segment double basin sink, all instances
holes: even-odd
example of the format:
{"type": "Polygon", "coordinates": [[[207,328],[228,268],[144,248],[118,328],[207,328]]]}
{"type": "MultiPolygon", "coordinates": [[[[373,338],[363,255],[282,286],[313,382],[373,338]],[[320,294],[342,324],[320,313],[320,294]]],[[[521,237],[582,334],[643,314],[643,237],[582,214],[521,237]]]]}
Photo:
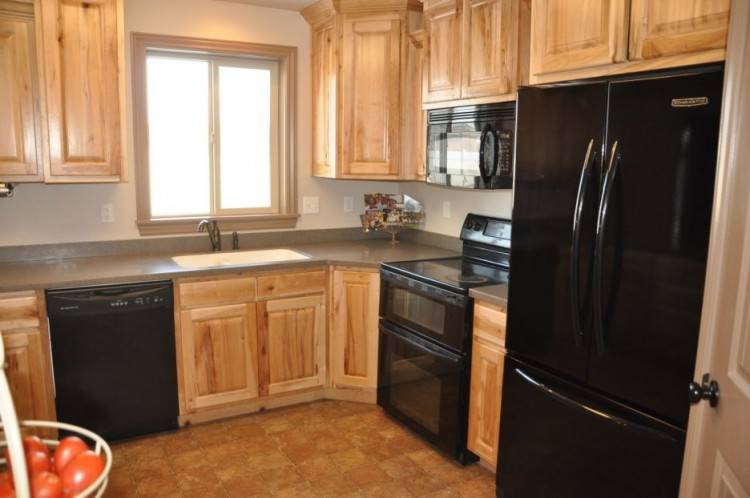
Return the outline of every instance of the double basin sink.
{"type": "Polygon", "coordinates": [[[311,256],[294,250],[280,248],[282,249],[270,249],[230,252],[222,252],[176,256],[171,258],[179,267],[190,269],[197,269],[272,263],[280,262],[309,260],[311,256]]]}

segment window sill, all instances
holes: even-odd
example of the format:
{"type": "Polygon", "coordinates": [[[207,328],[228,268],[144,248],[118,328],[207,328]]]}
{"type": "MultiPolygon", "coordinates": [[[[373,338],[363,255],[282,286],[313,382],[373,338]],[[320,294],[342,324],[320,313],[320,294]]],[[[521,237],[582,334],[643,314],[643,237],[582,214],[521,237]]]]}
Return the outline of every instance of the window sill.
{"type": "Polygon", "coordinates": [[[149,220],[137,220],[137,225],[141,236],[179,234],[192,233],[196,232],[198,224],[202,219],[212,219],[217,221],[221,230],[225,231],[295,228],[300,214],[283,214],[277,215],[233,216],[207,216],[149,220]]]}

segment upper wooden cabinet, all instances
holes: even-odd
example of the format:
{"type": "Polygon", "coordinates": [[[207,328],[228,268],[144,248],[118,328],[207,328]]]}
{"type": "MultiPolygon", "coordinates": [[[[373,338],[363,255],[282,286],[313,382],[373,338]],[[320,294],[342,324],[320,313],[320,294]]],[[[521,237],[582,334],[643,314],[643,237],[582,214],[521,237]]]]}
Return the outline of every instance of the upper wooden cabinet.
{"type": "Polygon", "coordinates": [[[532,0],[531,51],[531,83],[542,83],[689,65],[724,60],[730,0],[532,0]]]}
{"type": "Polygon", "coordinates": [[[27,4],[12,4],[14,9],[0,1],[0,115],[4,124],[0,127],[0,182],[38,181],[42,180],[42,151],[40,139],[42,131],[38,81],[35,53],[35,32],[32,6],[27,4]]]}
{"type": "Polygon", "coordinates": [[[122,0],[37,0],[38,21],[41,25],[41,56],[44,63],[44,91],[46,99],[49,157],[46,180],[50,182],[119,182],[124,176],[122,129],[125,123],[122,118],[123,74],[123,23],[122,0]]]}
{"type": "Polygon", "coordinates": [[[312,27],[313,133],[313,175],[328,178],[394,180],[416,179],[419,165],[403,151],[409,147],[404,141],[412,139],[409,131],[421,125],[421,114],[412,112],[413,93],[419,92],[419,77],[413,77],[418,48],[407,35],[421,23],[421,5],[415,0],[375,0],[364,2],[357,0],[320,0],[304,10],[303,14],[312,27]]]}
{"type": "Polygon", "coordinates": [[[438,0],[425,2],[426,48],[423,81],[423,101],[427,108],[452,105],[490,102],[514,99],[516,87],[527,80],[529,0],[438,0]]]}
{"type": "Polygon", "coordinates": [[[380,285],[378,270],[370,271],[335,269],[333,275],[332,302],[333,302],[331,332],[331,368],[334,387],[376,388],[377,384],[378,331],[380,285]]]}

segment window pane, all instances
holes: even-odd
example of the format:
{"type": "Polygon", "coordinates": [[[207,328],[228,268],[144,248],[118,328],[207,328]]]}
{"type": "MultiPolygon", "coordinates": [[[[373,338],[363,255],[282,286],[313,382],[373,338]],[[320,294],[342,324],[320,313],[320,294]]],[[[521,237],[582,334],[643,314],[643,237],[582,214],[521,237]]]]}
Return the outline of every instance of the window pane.
{"type": "Polygon", "coordinates": [[[271,70],[221,66],[219,70],[219,109],[221,209],[269,208],[271,204],[271,70]]]}
{"type": "Polygon", "coordinates": [[[152,217],[162,217],[209,214],[211,210],[210,189],[209,96],[209,65],[207,61],[149,56],[147,62],[148,119],[149,127],[149,155],[152,217]]]}

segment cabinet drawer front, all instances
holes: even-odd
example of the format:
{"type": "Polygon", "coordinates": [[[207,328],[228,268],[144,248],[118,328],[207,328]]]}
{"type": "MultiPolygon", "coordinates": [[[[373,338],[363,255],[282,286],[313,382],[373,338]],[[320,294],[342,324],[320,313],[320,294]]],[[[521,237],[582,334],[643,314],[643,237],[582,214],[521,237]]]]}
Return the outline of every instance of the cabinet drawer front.
{"type": "Polygon", "coordinates": [[[475,339],[481,339],[498,347],[505,348],[506,323],[507,317],[505,310],[501,307],[481,302],[476,302],[474,308],[473,334],[475,339]]]}
{"type": "Polygon", "coordinates": [[[38,305],[36,295],[32,292],[17,293],[0,295],[0,331],[4,331],[38,327],[40,323],[38,305]]]}
{"type": "Polygon", "coordinates": [[[326,270],[319,270],[319,271],[279,274],[264,276],[258,278],[258,294],[259,298],[264,298],[286,296],[317,292],[324,292],[326,289],[326,270]]]}
{"type": "Polygon", "coordinates": [[[187,307],[222,303],[251,301],[255,299],[256,293],[256,278],[231,278],[229,279],[192,282],[186,283],[181,283],[179,287],[180,298],[182,307],[187,307]]]}

